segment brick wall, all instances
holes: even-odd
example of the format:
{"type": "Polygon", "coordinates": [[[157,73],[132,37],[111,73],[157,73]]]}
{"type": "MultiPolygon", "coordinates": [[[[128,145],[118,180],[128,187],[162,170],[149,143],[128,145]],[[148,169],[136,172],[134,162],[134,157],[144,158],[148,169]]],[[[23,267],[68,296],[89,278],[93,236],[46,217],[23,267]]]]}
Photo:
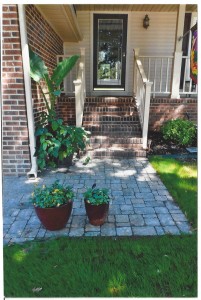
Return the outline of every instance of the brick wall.
{"type": "Polygon", "coordinates": [[[77,124],[76,123],[75,108],[75,98],[73,97],[62,96],[58,98],[57,105],[57,113],[58,117],[63,119],[64,120],[64,124],[73,125],[77,124]]]}
{"type": "Polygon", "coordinates": [[[29,140],[28,136],[27,121],[24,85],[22,62],[20,38],[17,5],[3,5],[2,10],[3,15],[2,40],[2,84],[2,94],[3,110],[2,119],[3,141],[3,170],[4,174],[25,174],[30,168],[29,140]]]}
{"type": "Polygon", "coordinates": [[[151,99],[150,106],[149,131],[158,131],[163,123],[168,120],[179,118],[187,118],[186,113],[189,115],[189,120],[193,121],[193,122],[197,123],[197,99],[173,99],[165,98],[161,99],[155,98],[156,99],[151,99]]]}
{"type": "MultiPolygon", "coordinates": [[[[44,61],[47,67],[50,74],[52,74],[53,69],[56,67],[56,55],[63,55],[63,42],[60,38],[54,31],[43,17],[34,5],[26,5],[26,16],[27,32],[28,42],[33,51],[39,55],[44,61]]],[[[35,120],[38,121],[38,114],[45,109],[45,105],[41,94],[35,83],[32,80],[32,97],[34,100],[34,112],[35,120]]]]}
{"type": "MultiPolygon", "coordinates": [[[[2,6],[3,17],[2,38],[2,88],[2,103],[3,110],[2,119],[3,141],[3,170],[4,174],[9,175],[13,174],[18,175],[25,175],[31,168],[30,162],[29,141],[27,125],[27,120],[25,96],[22,59],[21,51],[20,34],[18,14],[17,5],[11,4],[2,6]]],[[[43,18],[33,5],[27,5],[26,8],[28,37],[29,43],[34,51],[36,51],[44,60],[51,73],[56,64],[56,54],[63,54],[63,43],[62,41],[43,18]]],[[[32,83],[33,87],[34,111],[36,120],[37,120],[38,112],[44,109],[44,104],[41,96],[34,83],[32,83]]]]}

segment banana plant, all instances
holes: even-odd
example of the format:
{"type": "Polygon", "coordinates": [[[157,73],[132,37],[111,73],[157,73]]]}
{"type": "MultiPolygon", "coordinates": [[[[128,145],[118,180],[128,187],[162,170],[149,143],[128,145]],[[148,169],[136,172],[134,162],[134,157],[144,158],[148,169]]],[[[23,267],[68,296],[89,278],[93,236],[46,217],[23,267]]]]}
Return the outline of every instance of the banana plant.
{"type": "Polygon", "coordinates": [[[51,77],[46,66],[43,60],[35,52],[34,53],[30,47],[29,49],[30,65],[30,75],[33,80],[37,83],[42,93],[46,106],[48,113],[49,114],[55,111],[55,103],[56,99],[61,93],[60,84],[61,84],[63,80],[71,70],[73,68],[80,56],[78,55],[74,55],[69,58],[65,59],[57,65],[53,72],[52,76],[51,77]],[[48,92],[47,93],[43,91],[42,85],[42,81],[46,83],[47,88],[48,92]],[[49,94],[50,104],[48,102],[46,95],[49,94]]]}

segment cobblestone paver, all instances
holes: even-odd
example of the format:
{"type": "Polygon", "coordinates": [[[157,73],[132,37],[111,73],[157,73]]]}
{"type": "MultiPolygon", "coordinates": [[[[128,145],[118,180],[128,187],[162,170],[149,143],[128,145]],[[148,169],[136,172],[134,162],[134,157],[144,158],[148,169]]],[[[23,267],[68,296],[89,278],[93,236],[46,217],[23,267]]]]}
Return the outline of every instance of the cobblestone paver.
{"type": "Polygon", "coordinates": [[[4,244],[13,242],[20,243],[29,240],[51,238],[49,237],[68,236],[72,237],[91,236],[152,236],[168,234],[177,235],[183,233],[191,233],[191,228],[184,214],[176,204],[164,185],[158,177],[155,171],[149,163],[147,159],[93,159],[87,166],[83,165],[82,160],[78,161],[69,169],[59,169],[52,171],[50,170],[40,174],[38,178],[34,180],[29,180],[25,177],[4,177],[3,182],[3,202],[4,244]],[[76,195],[74,201],[72,213],[68,223],[63,230],[53,231],[47,231],[41,224],[29,199],[36,183],[40,186],[44,184],[47,185],[53,183],[57,178],[61,183],[72,186],[76,195]],[[107,221],[101,226],[94,226],[89,223],[86,215],[82,193],[95,182],[98,187],[104,187],[108,188],[110,192],[111,200],[107,221]]]}

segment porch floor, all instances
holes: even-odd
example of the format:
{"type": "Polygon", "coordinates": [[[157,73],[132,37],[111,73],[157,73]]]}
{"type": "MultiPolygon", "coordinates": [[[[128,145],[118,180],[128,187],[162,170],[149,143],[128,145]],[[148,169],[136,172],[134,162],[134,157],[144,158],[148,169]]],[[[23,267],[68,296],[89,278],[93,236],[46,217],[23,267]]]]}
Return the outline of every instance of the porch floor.
{"type": "Polygon", "coordinates": [[[62,236],[76,237],[87,236],[151,236],[167,234],[173,234],[190,233],[191,229],[186,217],[175,203],[167,190],[146,158],[138,158],[134,159],[94,159],[85,166],[82,159],[64,173],[62,169],[40,173],[38,178],[34,180],[29,180],[25,177],[4,177],[3,182],[3,228],[4,244],[11,243],[19,243],[30,240],[62,236]],[[65,229],[57,231],[49,231],[44,229],[37,217],[29,198],[36,182],[40,185],[53,183],[57,178],[62,183],[73,186],[75,197],[71,217],[65,229]],[[94,182],[98,188],[105,187],[109,189],[112,200],[110,204],[109,213],[106,224],[100,226],[94,226],[90,225],[86,215],[82,193],[86,190],[86,187],[91,187],[94,182]]]}

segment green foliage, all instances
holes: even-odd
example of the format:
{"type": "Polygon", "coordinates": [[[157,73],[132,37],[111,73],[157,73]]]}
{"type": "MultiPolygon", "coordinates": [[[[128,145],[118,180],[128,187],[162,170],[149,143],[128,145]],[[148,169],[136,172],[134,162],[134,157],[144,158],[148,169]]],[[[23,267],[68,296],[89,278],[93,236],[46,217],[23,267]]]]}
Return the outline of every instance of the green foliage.
{"type": "Polygon", "coordinates": [[[62,161],[63,159],[68,157],[72,155],[80,150],[83,151],[86,147],[89,142],[89,132],[80,127],[63,125],[63,119],[57,119],[53,114],[49,115],[44,112],[42,116],[41,121],[37,128],[35,133],[37,140],[37,145],[36,149],[35,156],[37,156],[37,161],[39,169],[44,169],[48,165],[54,167],[57,165],[58,161],[62,161]]]}
{"type": "Polygon", "coordinates": [[[62,205],[70,201],[73,201],[74,196],[74,192],[73,192],[71,187],[65,187],[60,184],[59,183],[57,179],[52,185],[48,187],[44,185],[43,186],[42,188],[37,187],[35,188],[31,198],[32,202],[36,207],[45,208],[57,207],[62,205]]]}
{"type": "Polygon", "coordinates": [[[39,86],[43,95],[46,106],[48,113],[55,110],[55,103],[56,97],[60,95],[61,93],[60,85],[63,80],[71,70],[74,66],[79,58],[79,56],[78,55],[74,55],[69,58],[65,59],[57,65],[57,66],[53,71],[53,72],[52,76],[49,75],[47,67],[45,65],[44,61],[35,53],[29,47],[30,67],[30,75],[31,77],[39,86]],[[46,84],[50,98],[50,106],[46,97],[46,93],[44,93],[42,88],[41,81],[42,80],[44,80],[46,84]]]}
{"type": "Polygon", "coordinates": [[[161,129],[163,135],[163,139],[172,141],[179,145],[185,146],[190,145],[192,145],[193,142],[196,137],[196,127],[194,123],[192,121],[180,119],[175,119],[177,120],[172,120],[168,121],[163,125],[161,129]]]}
{"type": "Polygon", "coordinates": [[[83,193],[85,200],[94,205],[106,204],[109,203],[110,199],[109,195],[108,194],[108,189],[98,189],[88,188],[86,192],[84,193],[83,193]]]}

